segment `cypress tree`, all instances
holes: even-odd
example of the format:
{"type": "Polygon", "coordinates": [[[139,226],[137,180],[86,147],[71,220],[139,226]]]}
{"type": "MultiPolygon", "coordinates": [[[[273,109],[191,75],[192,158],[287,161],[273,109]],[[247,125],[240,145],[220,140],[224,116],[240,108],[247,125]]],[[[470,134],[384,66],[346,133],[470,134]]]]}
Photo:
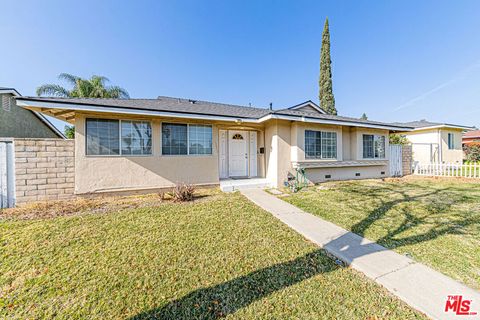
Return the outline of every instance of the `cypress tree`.
{"type": "Polygon", "coordinates": [[[322,36],[322,42],[320,58],[320,65],[319,88],[319,93],[320,107],[328,114],[337,115],[337,111],[335,107],[335,101],[333,93],[332,78],[331,64],[330,47],[330,39],[328,19],[327,17],[326,19],[322,36]]]}
{"type": "Polygon", "coordinates": [[[363,120],[368,120],[368,118],[366,114],[367,113],[363,113],[360,119],[363,120]]]}

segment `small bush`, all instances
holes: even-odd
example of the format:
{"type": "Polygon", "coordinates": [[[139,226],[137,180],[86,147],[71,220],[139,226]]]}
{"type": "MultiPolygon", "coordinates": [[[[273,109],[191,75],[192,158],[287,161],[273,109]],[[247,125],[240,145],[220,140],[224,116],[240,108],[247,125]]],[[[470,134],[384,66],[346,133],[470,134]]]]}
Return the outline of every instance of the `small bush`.
{"type": "Polygon", "coordinates": [[[195,187],[195,186],[191,184],[181,183],[177,183],[173,189],[172,190],[172,197],[174,201],[182,202],[191,201],[194,199],[195,187]]]}
{"type": "Polygon", "coordinates": [[[466,160],[472,162],[476,162],[480,161],[480,145],[478,144],[474,144],[472,145],[465,145],[464,147],[464,151],[466,156],[466,160]]]}

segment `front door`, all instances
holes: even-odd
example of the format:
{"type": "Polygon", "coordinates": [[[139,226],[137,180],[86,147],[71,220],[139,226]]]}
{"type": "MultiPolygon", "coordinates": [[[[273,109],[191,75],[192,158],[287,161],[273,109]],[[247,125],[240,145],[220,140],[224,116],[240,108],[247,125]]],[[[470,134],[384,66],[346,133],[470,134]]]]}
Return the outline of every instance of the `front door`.
{"type": "Polygon", "coordinates": [[[248,166],[247,131],[229,131],[229,143],[228,141],[229,149],[229,176],[234,177],[241,177],[248,176],[248,166]]]}

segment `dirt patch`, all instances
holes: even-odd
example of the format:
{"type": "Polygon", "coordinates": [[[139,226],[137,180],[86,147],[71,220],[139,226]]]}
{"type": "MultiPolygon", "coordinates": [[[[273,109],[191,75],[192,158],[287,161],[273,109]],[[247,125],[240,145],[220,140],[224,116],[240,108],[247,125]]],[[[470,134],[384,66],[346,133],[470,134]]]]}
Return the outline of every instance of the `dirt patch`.
{"type": "MultiPolygon", "coordinates": [[[[9,220],[13,219],[18,220],[47,219],[63,216],[71,216],[89,213],[104,213],[114,211],[160,206],[166,203],[173,203],[171,196],[167,193],[160,194],[154,194],[127,196],[113,196],[89,198],[83,198],[79,197],[71,200],[53,200],[37,202],[23,205],[19,207],[0,210],[0,220],[9,220]]],[[[216,192],[208,191],[200,191],[195,194],[193,202],[203,201],[207,198],[214,196],[216,192]]],[[[177,204],[182,206],[182,203],[177,204]]]]}

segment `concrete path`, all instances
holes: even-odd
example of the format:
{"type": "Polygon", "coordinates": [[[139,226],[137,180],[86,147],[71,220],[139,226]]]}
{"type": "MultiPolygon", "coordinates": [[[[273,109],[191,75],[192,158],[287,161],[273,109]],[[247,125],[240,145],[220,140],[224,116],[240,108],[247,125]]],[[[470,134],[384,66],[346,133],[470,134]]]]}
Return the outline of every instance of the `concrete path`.
{"type": "Polygon", "coordinates": [[[407,304],[434,319],[480,319],[480,293],[436,271],[405,256],[396,253],[386,248],[313,215],[305,212],[260,189],[241,190],[246,197],[259,206],[269,212],[296,231],[354,269],[358,270],[384,287],[407,304]],[[464,300],[471,300],[470,312],[477,312],[477,315],[457,315],[452,310],[444,312],[448,295],[462,295],[464,300]]]}

